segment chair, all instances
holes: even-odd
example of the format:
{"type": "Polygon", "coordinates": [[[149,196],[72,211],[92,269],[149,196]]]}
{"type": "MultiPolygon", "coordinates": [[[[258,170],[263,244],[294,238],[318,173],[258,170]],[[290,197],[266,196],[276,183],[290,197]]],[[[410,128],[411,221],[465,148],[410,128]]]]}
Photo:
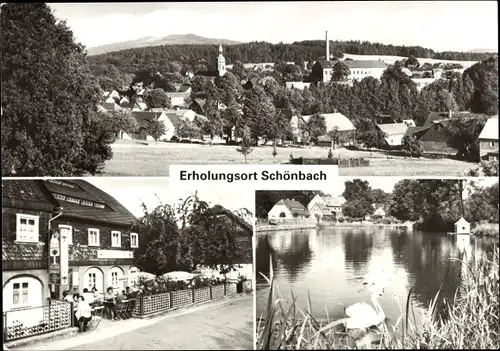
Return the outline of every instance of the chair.
{"type": "Polygon", "coordinates": [[[97,328],[103,318],[104,306],[100,306],[92,308],[91,315],[91,319],[87,325],[87,330],[93,330],[97,328]]]}
{"type": "Polygon", "coordinates": [[[122,300],[120,304],[117,304],[116,309],[115,308],[116,315],[120,320],[124,320],[129,318],[128,311],[129,305],[129,301],[127,300],[122,300]]]}
{"type": "Polygon", "coordinates": [[[130,318],[134,316],[134,311],[136,304],[136,302],[137,298],[129,298],[128,301],[127,316],[130,318]]]}

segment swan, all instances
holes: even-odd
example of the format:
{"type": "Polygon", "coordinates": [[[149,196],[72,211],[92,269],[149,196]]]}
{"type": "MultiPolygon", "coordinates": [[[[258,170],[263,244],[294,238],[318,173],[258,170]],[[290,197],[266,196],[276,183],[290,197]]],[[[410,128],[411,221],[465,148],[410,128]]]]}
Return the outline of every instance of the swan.
{"type": "Polygon", "coordinates": [[[346,330],[359,329],[365,329],[369,328],[373,326],[379,326],[385,319],[385,315],[379,303],[378,299],[382,298],[382,292],[377,292],[371,294],[371,300],[373,304],[373,307],[368,304],[364,302],[356,303],[346,308],[345,312],[347,316],[345,323],[346,330]]]}

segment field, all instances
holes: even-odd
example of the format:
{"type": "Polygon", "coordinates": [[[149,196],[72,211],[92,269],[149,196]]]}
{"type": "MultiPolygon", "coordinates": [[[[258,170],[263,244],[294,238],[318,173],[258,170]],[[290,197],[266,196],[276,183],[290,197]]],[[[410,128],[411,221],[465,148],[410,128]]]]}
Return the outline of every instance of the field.
{"type": "MultiPolygon", "coordinates": [[[[396,56],[372,55],[362,55],[348,54],[344,54],[344,58],[350,58],[354,60],[381,60],[388,64],[394,64],[395,61],[400,61],[408,57],[396,56]]],[[[417,59],[421,65],[425,63],[436,64],[434,63],[453,64],[458,64],[462,65],[465,69],[471,66],[477,62],[475,61],[469,61],[447,60],[437,59],[421,58],[417,58],[417,59]]]]}
{"type": "MultiPolygon", "coordinates": [[[[207,145],[172,143],[139,142],[126,140],[118,140],[112,145],[113,153],[113,158],[105,163],[104,176],[169,176],[169,165],[181,164],[204,165],[229,164],[244,164],[244,159],[235,146],[217,145],[211,146],[207,145]]],[[[340,149],[334,151],[334,157],[349,158],[363,157],[370,160],[370,167],[348,168],[341,168],[339,172],[343,176],[464,176],[467,171],[475,167],[475,164],[449,159],[412,159],[394,156],[388,156],[380,152],[354,151],[340,149]]],[[[294,157],[328,157],[328,148],[317,147],[307,148],[277,148],[278,153],[274,159],[272,155],[272,147],[268,146],[255,148],[248,158],[248,164],[282,164],[288,162],[292,153],[294,157]]]]}

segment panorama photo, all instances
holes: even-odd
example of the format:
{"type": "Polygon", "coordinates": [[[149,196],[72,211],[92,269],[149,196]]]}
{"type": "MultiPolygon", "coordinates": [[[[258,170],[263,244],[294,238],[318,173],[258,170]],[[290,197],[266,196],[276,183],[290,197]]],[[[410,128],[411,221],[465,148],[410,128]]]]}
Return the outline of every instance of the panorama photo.
{"type": "Polygon", "coordinates": [[[199,189],[178,191],[169,187],[169,180],[164,178],[135,179],[123,178],[17,179],[2,180],[2,276],[3,348],[14,350],[168,350],[209,349],[218,350],[253,349],[253,212],[253,194],[199,189]]]}
{"type": "Polygon", "coordinates": [[[408,179],[393,177],[341,178],[330,187],[313,191],[257,191],[255,196],[256,234],[256,346],[258,350],[292,349],[498,349],[499,299],[498,178],[441,179],[408,179]]]}
{"type": "Polygon", "coordinates": [[[498,174],[498,3],[490,1],[318,2],[302,2],[114,3],[1,4],[1,62],[2,176],[167,176],[171,164],[339,164],[341,176],[489,176],[498,174]]]}

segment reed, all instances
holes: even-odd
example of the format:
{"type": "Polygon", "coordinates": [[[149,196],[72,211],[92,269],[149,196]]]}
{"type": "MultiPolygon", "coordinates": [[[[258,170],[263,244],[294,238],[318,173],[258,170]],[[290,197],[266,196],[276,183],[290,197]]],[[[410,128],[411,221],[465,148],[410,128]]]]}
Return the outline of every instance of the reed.
{"type": "Polygon", "coordinates": [[[381,327],[368,331],[362,339],[355,340],[342,327],[344,319],[330,321],[327,312],[327,322],[322,324],[317,322],[311,314],[311,297],[308,295],[308,305],[306,311],[298,306],[292,291],[292,301],[285,301],[274,281],[272,264],[269,278],[265,276],[270,288],[267,307],[264,315],[259,318],[257,325],[257,350],[326,349],[382,348],[391,349],[498,349],[500,345],[499,322],[499,250],[497,246],[491,255],[484,255],[462,263],[466,266],[463,272],[462,283],[456,292],[454,300],[444,306],[447,310],[446,319],[436,312],[436,307],[440,297],[438,291],[423,314],[416,314],[411,303],[412,291],[408,293],[405,306],[400,306],[401,314],[394,325],[388,326],[385,322],[381,327]]]}
{"type": "Polygon", "coordinates": [[[499,234],[500,226],[498,223],[481,223],[472,229],[471,233],[476,236],[495,237],[499,238],[499,234]]]}

